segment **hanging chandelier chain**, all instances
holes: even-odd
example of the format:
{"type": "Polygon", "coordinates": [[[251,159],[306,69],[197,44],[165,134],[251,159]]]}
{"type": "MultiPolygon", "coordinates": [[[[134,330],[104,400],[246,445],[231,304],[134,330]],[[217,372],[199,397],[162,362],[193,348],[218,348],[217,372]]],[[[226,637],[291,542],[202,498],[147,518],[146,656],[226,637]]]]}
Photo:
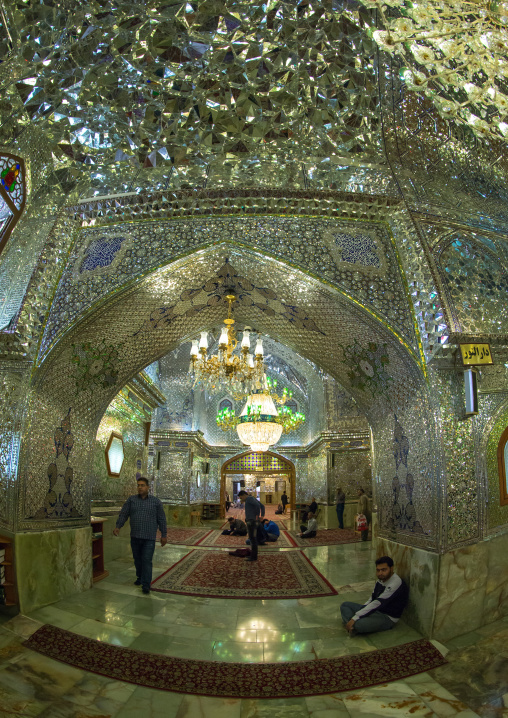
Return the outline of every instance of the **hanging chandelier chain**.
{"type": "Polygon", "coordinates": [[[226,298],[228,302],[228,314],[224,322],[227,328],[227,335],[228,341],[226,350],[228,358],[231,357],[238,344],[235,327],[234,328],[235,321],[233,317],[233,304],[236,300],[236,296],[232,294],[227,294],[226,298]]]}

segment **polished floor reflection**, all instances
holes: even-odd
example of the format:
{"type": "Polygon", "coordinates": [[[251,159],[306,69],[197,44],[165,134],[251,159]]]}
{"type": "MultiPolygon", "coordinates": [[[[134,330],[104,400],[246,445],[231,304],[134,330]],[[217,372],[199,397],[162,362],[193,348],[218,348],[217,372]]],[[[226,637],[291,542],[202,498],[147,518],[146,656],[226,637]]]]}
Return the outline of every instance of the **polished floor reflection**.
{"type": "MultiPolygon", "coordinates": [[[[306,554],[339,592],[339,597],[269,601],[202,598],[165,594],[142,595],[133,582],[134,573],[126,541],[122,538],[113,547],[108,563],[110,576],[86,592],[3,624],[0,630],[0,716],[45,716],[53,718],[98,716],[186,718],[225,716],[229,718],[326,718],[384,716],[466,717],[508,715],[503,705],[502,671],[504,664],[497,659],[497,682],[484,676],[481,691],[472,673],[480,673],[480,663],[468,664],[467,650],[472,652],[466,636],[449,643],[449,665],[426,674],[372,688],[333,695],[283,700],[244,700],[195,697],[138,687],[87,673],[43,657],[22,647],[22,639],[43,623],[50,623],[90,637],[159,654],[219,661],[248,662],[298,661],[366,652],[420,638],[418,633],[401,621],[394,631],[350,639],[340,624],[338,607],[342,600],[366,600],[373,582],[373,551],[370,543],[307,549],[306,554]]],[[[508,631],[508,621],[495,626],[492,636],[475,636],[475,644],[482,638],[486,641],[478,654],[482,661],[491,662],[488,646],[490,641],[502,655],[508,631]]],[[[154,576],[184,555],[189,548],[167,546],[156,550],[154,576]]]]}

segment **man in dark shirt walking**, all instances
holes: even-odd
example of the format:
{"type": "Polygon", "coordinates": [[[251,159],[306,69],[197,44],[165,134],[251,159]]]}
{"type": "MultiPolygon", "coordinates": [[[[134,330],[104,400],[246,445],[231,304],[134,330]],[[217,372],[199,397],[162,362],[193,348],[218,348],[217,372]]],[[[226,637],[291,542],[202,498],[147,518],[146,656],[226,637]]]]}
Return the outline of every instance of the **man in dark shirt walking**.
{"type": "Polygon", "coordinates": [[[147,478],[140,476],[137,480],[137,495],[130,496],[121,509],[113,534],[117,537],[120,529],[130,517],[131,531],[131,546],[137,577],[134,585],[141,585],[143,593],[149,594],[152,577],[152,561],[154,552],[157,529],[161,531],[161,546],[165,546],[167,542],[167,529],[166,520],[162,504],[158,498],[149,495],[149,483],[147,478]]]}
{"type": "Polygon", "coordinates": [[[388,556],[382,556],[375,561],[377,578],[371,598],[364,605],[352,602],[343,602],[340,607],[341,616],[346,629],[351,636],[361,633],[370,633],[392,629],[398,621],[408,601],[408,588],[404,581],[394,572],[394,563],[392,558],[388,556]]]}
{"type": "Polygon", "coordinates": [[[245,521],[247,525],[248,534],[251,548],[251,555],[246,559],[249,561],[256,561],[258,556],[258,551],[257,528],[260,516],[264,517],[265,511],[265,507],[255,498],[249,495],[246,491],[243,490],[239,492],[238,496],[241,502],[245,504],[245,521]]]}

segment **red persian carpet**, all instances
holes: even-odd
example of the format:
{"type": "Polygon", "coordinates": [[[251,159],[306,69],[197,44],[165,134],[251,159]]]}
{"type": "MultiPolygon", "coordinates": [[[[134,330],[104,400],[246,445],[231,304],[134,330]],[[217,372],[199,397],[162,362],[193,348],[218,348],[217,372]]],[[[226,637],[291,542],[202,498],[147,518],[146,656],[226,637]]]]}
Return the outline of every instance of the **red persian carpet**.
{"type": "Polygon", "coordinates": [[[230,556],[228,552],[222,551],[218,552],[193,550],[152,582],[152,590],[167,593],[176,593],[186,595],[243,599],[278,599],[312,597],[336,595],[337,591],[332,586],[300,551],[259,553],[258,562],[250,562],[241,557],[230,556]]]}
{"type": "Polygon", "coordinates": [[[402,679],[446,664],[444,658],[430,642],[424,639],[385,649],[337,658],[295,662],[263,663],[229,663],[177,658],[109,644],[82,636],[51,625],[45,625],[24,642],[25,646],[48,657],[84,670],[141,686],[188,694],[237,698],[284,698],[336,693],[358,689],[402,679]]]}
{"type": "Polygon", "coordinates": [[[303,547],[344,544],[357,542],[362,540],[360,534],[350,529],[318,529],[316,537],[309,539],[303,539],[298,537],[296,532],[291,531],[288,535],[294,546],[303,547]]]}
{"type": "Polygon", "coordinates": [[[202,543],[203,539],[211,533],[210,529],[191,528],[179,527],[168,527],[167,536],[169,544],[188,545],[197,545],[202,543]]]}
{"type": "MultiPolygon", "coordinates": [[[[288,529],[286,521],[290,521],[290,517],[289,512],[285,514],[275,514],[276,507],[273,505],[265,504],[265,516],[263,517],[277,522],[281,528],[288,529]]],[[[244,509],[236,509],[231,507],[227,513],[226,518],[230,516],[235,518],[239,518],[244,521],[245,519],[244,509]]]]}
{"type": "MultiPolygon", "coordinates": [[[[247,537],[222,535],[222,529],[220,530],[211,531],[200,543],[201,546],[213,546],[218,548],[225,547],[231,547],[235,548],[242,547],[246,547],[246,541],[247,537]]],[[[289,548],[294,547],[295,544],[289,538],[286,532],[282,531],[281,532],[279,539],[274,543],[267,542],[264,546],[260,547],[260,552],[268,549],[289,548]]]]}

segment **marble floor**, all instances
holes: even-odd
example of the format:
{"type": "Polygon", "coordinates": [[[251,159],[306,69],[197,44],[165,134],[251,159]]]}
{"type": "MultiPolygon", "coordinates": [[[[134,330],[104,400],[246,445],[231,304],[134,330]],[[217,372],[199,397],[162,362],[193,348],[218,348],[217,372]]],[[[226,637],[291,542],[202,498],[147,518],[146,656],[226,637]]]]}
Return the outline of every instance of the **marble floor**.
{"type": "MultiPolygon", "coordinates": [[[[205,698],[143,688],[90,674],[41,656],[24,648],[21,642],[42,623],[50,623],[96,639],[164,655],[233,662],[264,662],[308,660],[365,652],[417,639],[420,635],[402,621],[390,632],[350,639],[340,624],[338,609],[341,600],[366,600],[373,585],[373,551],[370,543],[310,548],[304,552],[339,592],[339,596],[296,600],[240,600],[203,598],[153,593],[145,597],[133,583],[135,577],[126,539],[120,538],[106,560],[110,575],[88,591],[3,623],[0,627],[0,717],[39,716],[46,718],[145,718],[310,718],[364,718],[386,716],[443,717],[508,716],[508,657],[508,620],[440,646],[448,654],[449,665],[408,679],[366,689],[331,695],[283,700],[250,700],[205,698]]],[[[169,546],[155,549],[154,577],[188,552],[188,548],[169,546]]]]}

